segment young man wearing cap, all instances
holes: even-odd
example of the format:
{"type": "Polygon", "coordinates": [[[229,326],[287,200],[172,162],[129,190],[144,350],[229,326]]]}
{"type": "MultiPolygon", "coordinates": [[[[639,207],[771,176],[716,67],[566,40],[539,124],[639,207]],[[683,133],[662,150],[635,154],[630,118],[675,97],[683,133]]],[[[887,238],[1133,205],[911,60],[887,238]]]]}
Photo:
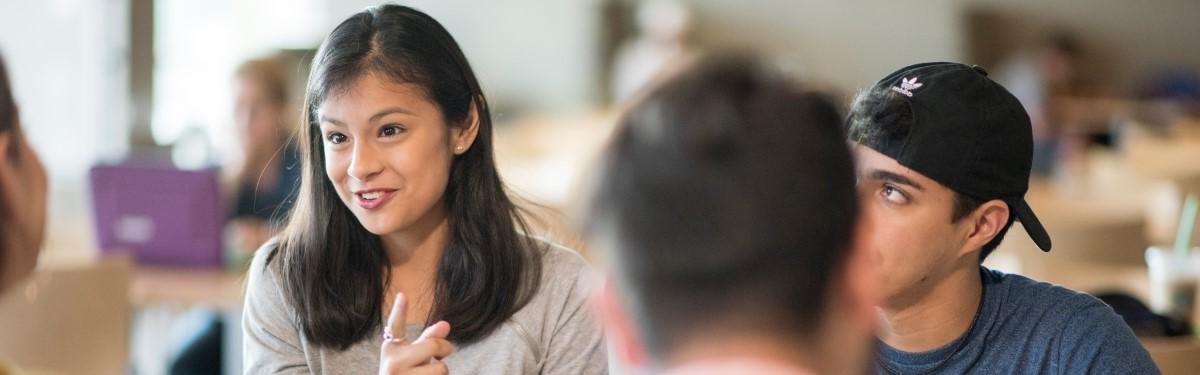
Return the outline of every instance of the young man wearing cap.
{"type": "Polygon", "coordinates": [[[988,78],[983,68],[953,63],[927,63],[908,66],[882,79],[856,99],[847,122],[855,153],[860,203],[870,229],[865,244],[880,266],[883,301],[879,308],[883,321],[875,361],[877,374],[978,373],[998,374],[1159,373],[1149,356],[1120,317],[1111,308],[1090,295],[981,267],[982,260],[995,249],[1014,221],[1020,222],[1043,252],[1051,249],[1051,240],[1023,198],[1028,189],[1032,149],[1030,119],[1018,101],[1008,91],[988,78]]]}

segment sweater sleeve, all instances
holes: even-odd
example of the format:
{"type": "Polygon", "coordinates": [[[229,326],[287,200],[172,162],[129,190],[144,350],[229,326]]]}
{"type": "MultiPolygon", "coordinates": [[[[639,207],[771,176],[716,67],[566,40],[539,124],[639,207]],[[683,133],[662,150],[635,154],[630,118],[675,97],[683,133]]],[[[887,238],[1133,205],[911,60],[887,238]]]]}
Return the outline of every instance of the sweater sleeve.
{"type": "Polygon", "coordinates": [[[607,374],[607,357],[604,348],[605,343],[600,326],[587,305],[587,280],[590,268],[584,259],[577,254],[568,250],[551,252],[553,259],[548,262],[549,284],[557,287],[554,293],[558,295],[554,300],[560,302],[556,322],[549,323],[551,333],[546,350],[545,362],[542,373],[547,374],[607,374]]]}
{"type": "Polygon", "coordinates": [[[244,374],[310,374],[298,327],[291,317],[288,306],[280,288],[278,276],[273,267],[268,267],[266,259],[275,246],[272,241],[257,251],[249,271],[242,321],[243,341],[244,374]]]}

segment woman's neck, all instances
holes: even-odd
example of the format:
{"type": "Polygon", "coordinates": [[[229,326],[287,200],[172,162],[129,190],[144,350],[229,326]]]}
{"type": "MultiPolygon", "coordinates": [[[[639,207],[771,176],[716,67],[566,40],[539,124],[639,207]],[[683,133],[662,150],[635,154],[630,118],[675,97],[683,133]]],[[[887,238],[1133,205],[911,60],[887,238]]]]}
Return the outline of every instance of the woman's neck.
{"type": "Polygon", "coordinates": [[[450,230],[447,218],[443,211],[435,209],[404,230],[380,236],[383,248],[388,258],[388,266],[391,277],[384,297],[385,307],[390,308],[392,299],[396,293],[404,293],[409,299],[408,323],[424,323],[433,306],[433,291],[441,259],[450,238],[450,230]]]}
{"type": "Polygon", "coordinates": [[[443,203],[439,201],[433,208],[404,229],[380,236],[383,247],[388,257],[389,265],[394,268],[422,267],[431,264],[436,264],[449,241],[450,233],[448,219],[442,207],[443,203]]]}

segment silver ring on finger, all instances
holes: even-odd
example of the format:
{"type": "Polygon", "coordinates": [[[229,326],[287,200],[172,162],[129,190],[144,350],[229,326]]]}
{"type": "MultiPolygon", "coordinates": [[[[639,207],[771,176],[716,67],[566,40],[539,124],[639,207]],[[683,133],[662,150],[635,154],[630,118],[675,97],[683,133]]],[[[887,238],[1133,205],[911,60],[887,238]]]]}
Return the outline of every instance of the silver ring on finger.
{"type": "Polygon", "coordinates": [[[385,344],[392,343],[399,344],[404,342],[406,340],[402,337],[397,337],[392,334],[389,330],[385,330],[383,334],[383,340],[385,344]]]}

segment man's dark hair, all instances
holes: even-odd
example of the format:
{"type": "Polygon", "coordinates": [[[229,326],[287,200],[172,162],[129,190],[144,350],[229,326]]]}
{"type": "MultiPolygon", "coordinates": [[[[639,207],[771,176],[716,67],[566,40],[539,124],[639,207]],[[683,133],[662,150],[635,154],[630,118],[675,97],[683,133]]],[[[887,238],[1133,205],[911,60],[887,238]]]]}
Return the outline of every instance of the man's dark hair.
{"type": "Polygon", "coordinates": [[[605,157],[586,228],[589,235],[609,253],[627,309],[633,315],[649,353],[659,357],[693,337],[734,331],[776,334],[800,338],[813,333],[820,323],[833,278],[840,270],[852,238],[858,210],[852,164],[837,108],[826,96],[802,87],[746,55],[703,59],[648,94],[624,115],[605,157]]]}
{"type": "MultiPolygon", "coordinates": [[[[900,94],[887,89],[866,90],[856,98],[847,121],[849,140],[861,144],[880,144],[882,139],[899,140],[906,138],[915,121],[910,102],[899,96],[900,94]]],[[[954,200],[950,220],[955,223],[965,218],[989,200],[973,197],[951,189],[954,195],[954,200]]],[[[995,237],[981,248],[980,257],[981,262],[998,247],[1015,220],[1015,214],[1010,212],[1007,223],[995,237]]]]}

